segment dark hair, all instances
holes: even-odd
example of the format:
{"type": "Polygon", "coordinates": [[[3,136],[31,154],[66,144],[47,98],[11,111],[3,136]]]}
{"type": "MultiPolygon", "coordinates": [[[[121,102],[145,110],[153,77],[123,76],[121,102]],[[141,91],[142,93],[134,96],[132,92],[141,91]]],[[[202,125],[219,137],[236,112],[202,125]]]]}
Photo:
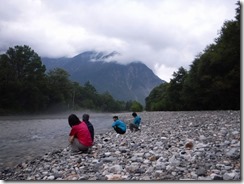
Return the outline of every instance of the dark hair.
{"type": "Polygon", "coordinates": [[[83,114],[83,118],[82,116],[83,121],[88,122],[89,120],[89,114],[83,114]]]}
{"type": "Polygon", "coordinates": [[[113,118],[118,119],[118,116],[113,116],[113,118]]]}
{"type": "Polygon", "coordinates": [[[68,120],[70,127],[75,126],[73,125],[78,125],[80,122],[79,118],[74,114],[71,114],[68,118],[68,120]]]}
{"type": "Polygon", "coordinates": [[[135,113],[134,111],[132,114],[133,117],[136,117],[137,115],[136,111],[135,113]]]}

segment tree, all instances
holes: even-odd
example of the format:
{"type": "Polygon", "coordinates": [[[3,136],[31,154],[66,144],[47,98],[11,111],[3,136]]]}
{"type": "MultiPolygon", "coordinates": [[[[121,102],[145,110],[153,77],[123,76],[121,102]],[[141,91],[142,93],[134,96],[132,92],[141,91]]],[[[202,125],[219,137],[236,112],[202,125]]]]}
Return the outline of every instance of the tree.
{"type": "Polygon", "coordinates": [[[240,3],[237,9],[237,20],[233,21],[226,21],[223,26],[219,34],[219,37],[215,39],[215,43],[211,44],[207,46],[203,53],[196,58],[192,65],[185,83],[183,92],[185,101],[192,107],[190,109],[198,110],[233,109],[240,109],[240,26],[238,10],[240,9],[240,3]]]}
{"type": "Polygon", "coordinates": [[[187,70],[182,67],[181,66],[178,70],[178,72],[174,72],[173,75],[174,78],[170,80],[170,82],[167,91],[168,95],[168,100],[169,110],[180,110],[183,108],[184,104],[182,100],[182,96],[181,95],[185,79],[187,75],[187,70]]]}
{"type": "Polygon", "coordinates": [[[92,94],[97,94],[97,92],[95,88],[90,82],[91,81],[87,81],[84,85],[84,86],[86,90],[87,91],[92,94]]]}
{"type": "Polygon", "coordinates": [[[50,105],[57,104],[61,104],[64,106],[65,106],[72,103],[71,102],[73,98],[74,93],[74,89],[72,83],[69,79],[69,74],[64,70],[60,68],[56,68],[52,70],[50,70],[47,74],[49,90],[49,93],[50,105]]]}
{"type": "Polygon", "coordinates": [[[184,69],[180,67],[179,71],[173,74],[173,79],[167,84],[154,88],[146,99],[146,110],[225,110],[229,109],[236,110],[240,109],[240,3],[239,1],[237,10],[236,20],[226,21],[220,31],[219,37],[215,39],[215,43],[208,45],[194,60],[188,72],[184,69]]]}
{"type": "Polygon", "coordinates": [[[96,90],[89,81],[84,86],[80,86],[77,82],[69,81],[69,74],[64,70],[60,68],[55,68],[45,73],[46,71],[45,65],[43,65],[39,56],[28,46],[15,46],[14,48],[10,48],[5,54],[0,55],[0,114],[24,112],[39,112],[44,110],[49,112],[53,110],[57,111],[71,109],[85,108],[94,110],[109,111],[120,111],[125,110],[125,102],[114,100],[112,96],[108,93],[102,94],[98,94],[96,90]]]}
{"type": "Polygon", "coordinates": [[[122,110],[122,105],[117,101],[115,101],[113,97],[107,92],[106,92],[100,95],[100,100],[101,104],[100,107],[101,109],[99,110],[106,111],[109,112],[107,111],[113,112],[122,110]]]}
{"type": "Polygon", "coordinates": [[[146,97],[146,105],[145,109],[148,111],[154,111],[169,110],[170,102],[169,103],[168,91],[169,83],[163,83],[153,89],[150,93],[148,97],[146,97]]]}
{"type": "Polygon", "coordinates": [[[37,53],[29,47],[25,45],[23,46],[16,46],[13,48],[9,48],[6,53],[0,56],[0,93],[1,97],[0,104],[0,108],[3,108],[21,111],[27,110],[34,111],[45,107],[48,99],[44,91],[46,87],[46,83],[45,72],[46,69],[37,53]]]}
{"type": "Polygon", "coordinates": [[[135,101],[133,101],[131,107],[131,111],[135,112],[139,112],[143,111],[143,107],[139,102],[135,101]]]}

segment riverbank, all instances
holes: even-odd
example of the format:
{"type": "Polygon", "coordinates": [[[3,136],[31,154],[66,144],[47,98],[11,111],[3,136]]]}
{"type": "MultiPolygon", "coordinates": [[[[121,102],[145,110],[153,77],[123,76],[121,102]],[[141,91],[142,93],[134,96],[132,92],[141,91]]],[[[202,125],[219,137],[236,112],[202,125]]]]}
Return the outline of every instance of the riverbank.
{"type": "Polygon", "coordinates": [[[91,118],[90,119],[93,124],[96,134],[105,133],[112,129],[111,124],[113,122],[111,113],[100,113],[85,111],[87,112],[81,111],[83,112],[69,112],[56,114],[44,115],[46,114],[33,116],[34,115],[24,116],[16,116],[0,117],[0,169],[8,167],[12,168],[16,165],[24,161],[33,159],[33,157],[42,156],[46,153],[59,149],[64,148],[68,145],[68,136],[70,129],[68,122],[68,117],[71,113],[75,113],[78,117],[82,117],[83,113],[89,113],[91,118]]]}
{"type": "MultiPolygon", "coordinates": [[[[104,134],[95,135],[95,144],[88,153],[84,153],[74,154],[70,152],[69,147],[51,152],[45,154],[32,160],[20,163],[15,168],[5,168],[1,170],[0,180],[5,180],[107,180],[241,180],[240,143],[241,138],[240,135],[241,128],[240,123],[240,111],[191,111],[189,112],[144,112],[139,114],[142,118],[142,126],[141,131],[132,133],[128,130],[125,135],[116,136],[115,131],[110,131],[104,134]]],[[[132,120],[131,113],[118,114],[120,119],[124,120],[127,124],[132,120]]]]}

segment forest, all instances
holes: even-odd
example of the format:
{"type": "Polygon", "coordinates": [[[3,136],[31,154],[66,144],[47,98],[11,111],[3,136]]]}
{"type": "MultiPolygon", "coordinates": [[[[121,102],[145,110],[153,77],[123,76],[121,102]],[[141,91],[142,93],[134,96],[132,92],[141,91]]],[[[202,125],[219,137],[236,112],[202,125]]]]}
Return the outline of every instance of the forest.
{"type": "Polygon", "coordinates": [[[89,110],[105,112],[132,111],[142,111],[143,109],[142,105],[136,101],[127,101],[127,102],[115,100],[108,92],[101,94],[100,95],[88,80],[82,87],[79,83],[70,80],[69,75],[64,69],[58,68],[48,71],[46,71],[46,67],[42,63],[41,59],[38,54],[27,45],[21,46],[18,45],[13,48],[10,47],[5,54],[0,55],[0,115],[13,114],[38,113],[49,113],[70,110],[89,109],[89,110]]]}
{"type": "Polygon", "coordinates": [[[203,52],[196,56],[190,67],[189,71],[182,67],[179,68],[178,71],[173,73],[173,78],[167,83],[162,84],[154,88],[146,99],[146,105],[145,109],[148,111],[171,111],[194,110],[240,110],[240,93],[240,58],[240,11],[241,5],[239,1],[237,4],[235,20],[225,21],[219,33],[218,38],[215,39],[213,44],[208,45],[203,52]]]}

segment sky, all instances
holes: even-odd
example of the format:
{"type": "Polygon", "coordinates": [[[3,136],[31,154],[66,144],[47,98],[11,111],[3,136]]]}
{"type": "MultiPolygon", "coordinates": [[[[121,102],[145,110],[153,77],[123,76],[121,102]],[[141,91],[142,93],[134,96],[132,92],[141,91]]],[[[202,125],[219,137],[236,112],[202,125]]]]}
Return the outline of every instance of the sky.
{"type": "Polygon", "coordinates": [[[133,61],[140,61],[145,64],[160,78],[168,82],[173,78],[173,73],[178,71],[181,66],[188,70],[194,59],[198,55],[210,44],[214,43],[214,39],[218,37],[222,26],[225,21],[234,20],[237,6],[237,0],[90,0],[0,0],[0,52],[5,53],[9,47],[13,47],[17,45],[28,45],[32,49],[41,57],[49,57],[53,58],[64,57],[72,57],[80,53],[93,50],[94,51],[109,53],[115,51],[121,54],[111,58],[119,63],[126,64],[133,61]]]}

